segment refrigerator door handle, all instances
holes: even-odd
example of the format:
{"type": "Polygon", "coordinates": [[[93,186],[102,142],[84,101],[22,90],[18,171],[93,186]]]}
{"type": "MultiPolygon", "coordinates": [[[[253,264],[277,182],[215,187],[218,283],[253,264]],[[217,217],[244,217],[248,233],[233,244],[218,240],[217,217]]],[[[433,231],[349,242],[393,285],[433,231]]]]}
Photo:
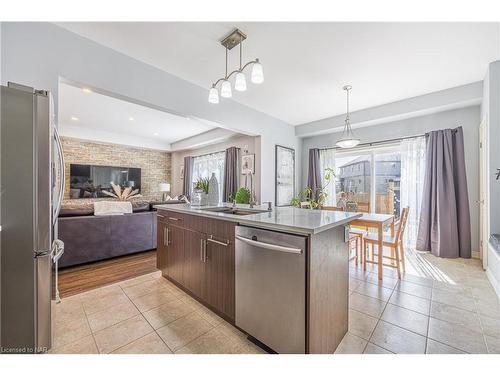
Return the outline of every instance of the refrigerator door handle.
{"type": "Polygon", "coordinates": [[[59,134],[56,126],[54,124],[54,138],[55,138],[58,155],[60,172],[60,179],[59,183],[60,185],[58,201],[56,207],[54,214],[53,220],[53,224],[55,224],[57,220],[63,200],[65,187],[65,167],[63,151],[61,142],[59,134]]]}

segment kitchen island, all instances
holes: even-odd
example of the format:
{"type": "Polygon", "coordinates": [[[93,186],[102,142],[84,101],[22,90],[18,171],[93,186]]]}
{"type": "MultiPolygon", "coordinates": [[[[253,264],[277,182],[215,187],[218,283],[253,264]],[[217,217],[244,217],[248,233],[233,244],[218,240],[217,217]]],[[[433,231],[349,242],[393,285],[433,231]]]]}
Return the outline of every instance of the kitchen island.
{"type": "Polygon", "coordinates": [[[362,215],[355,213],[301,209],[289,207],[275,207],[269,212],[266,206],[249,207],[240,205],[234,206],[197,207],[184,204],[172,205],[158,205],[158,240],[157,263],[164,276],[222,317],[274,351],[281,353],[333,353],[348,329],[348,270],[347,225],[362,215]]]}

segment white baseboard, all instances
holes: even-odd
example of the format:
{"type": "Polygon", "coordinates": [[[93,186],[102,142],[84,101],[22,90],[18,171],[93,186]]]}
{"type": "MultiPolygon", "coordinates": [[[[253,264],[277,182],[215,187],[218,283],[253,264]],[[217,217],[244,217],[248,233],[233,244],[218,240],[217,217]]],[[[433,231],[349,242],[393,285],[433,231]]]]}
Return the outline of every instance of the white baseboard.
{"type": "Polygon", "coordinates": [[[480,252],[478,251],[472,251],[471,253],[471,257],[475,259],[480,259],[480,252]]]}
{"type": "Polygon", "coordinates": [[[500,298],[500,284],[491,273],[490,269],[486,269],[486,274],[496,293],[499,298],[500,298]]]}

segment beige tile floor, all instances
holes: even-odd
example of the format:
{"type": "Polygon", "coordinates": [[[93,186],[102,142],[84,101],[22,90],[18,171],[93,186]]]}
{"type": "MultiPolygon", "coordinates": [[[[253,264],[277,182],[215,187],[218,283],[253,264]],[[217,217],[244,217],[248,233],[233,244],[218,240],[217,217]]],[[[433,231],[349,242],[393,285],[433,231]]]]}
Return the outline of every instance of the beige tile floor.
{"type": "Polygon", "coordinates": [[[211,353],[260,354],[262,350],[247,340],[242,333],[193,299],[162,277],[159,271],[63,299],[56,307],[54,317],[54,338],[53,347],[50,353],[61,354],[89,354],[108,353],[131,354],[211,353]]]}
{"type": "Polygon", "coordinates": [[[350,271],[349,331],[337,349],[336,354],[354,354],[369,353],[373,354],[406,353],[424,354],[483,353],[500,353],[500,302],[481,267],[480,261],[476,259],[441,259],[427,253],[407,251],[407,269],[400,282],[397,278],[395,270],[384,268],[384,277],[382,281],[378,280],[375,265],[365,270],[351,262],[350,271]]]}
{"type": "MultiPolygon", "coordinates": [[[[479,260],[469,259],[442,259],[409,250],[407,254],[407,271],[399,281],[393,269],[385,268],[383,281],[378,280],[375,267],[370,267],[365,271],[351,263],[350,272],[349,330],[335,353],[370,353],[374,354],[409,353],[500,353],[500,302],[481,268],[479,260]]],[[[263,353],[261,349],[250,343],[242,333],[170,283],[156,272],[64,299],[55,309],[54,346],[50,353],[212,353],[263,353]]]]}

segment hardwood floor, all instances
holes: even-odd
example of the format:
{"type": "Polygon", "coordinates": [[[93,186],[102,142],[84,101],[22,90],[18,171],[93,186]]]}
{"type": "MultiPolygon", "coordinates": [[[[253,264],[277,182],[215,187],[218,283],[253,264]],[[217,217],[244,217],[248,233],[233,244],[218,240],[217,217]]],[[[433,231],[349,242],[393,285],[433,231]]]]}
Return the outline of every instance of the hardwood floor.
{"type": "Polygon", "coordinates": [[[124,280],[142,275],[157,270],[156,265],[156,250],[153,250],[144,252],[79,266],[65,268],[59,271],[59,287],[60,297],[62,298],[124,280]]]}

